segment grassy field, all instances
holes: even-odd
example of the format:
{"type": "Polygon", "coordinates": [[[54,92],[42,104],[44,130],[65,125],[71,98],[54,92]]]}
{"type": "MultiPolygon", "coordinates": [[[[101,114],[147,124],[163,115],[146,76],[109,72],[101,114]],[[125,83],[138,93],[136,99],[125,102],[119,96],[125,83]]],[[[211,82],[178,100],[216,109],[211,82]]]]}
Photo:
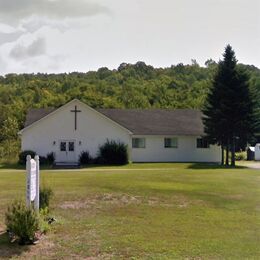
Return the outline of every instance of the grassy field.
{"type": "MultiPolygon", "coordinates": [[[[75,259],[87,258],[92,259],[260,259],[260,170],[243,168],[233,169],[223,169],[215,166],[195,164],[134,164],[123,167],[106,167],[75,170],[41,170],[41,184],[52,187],[55,193],[51,206],[51,213],[57,220],[52,229],[37,246],[22,246],[10,245],[5,234],[0,234],[0,257],[12,258],[75,259]]],[[[19,170],[3,168],[0,172],[0,230],[4,231],[4,214],[8,205],[16,198],[25,199],[25,174],[23,170],[19,170]]]]}

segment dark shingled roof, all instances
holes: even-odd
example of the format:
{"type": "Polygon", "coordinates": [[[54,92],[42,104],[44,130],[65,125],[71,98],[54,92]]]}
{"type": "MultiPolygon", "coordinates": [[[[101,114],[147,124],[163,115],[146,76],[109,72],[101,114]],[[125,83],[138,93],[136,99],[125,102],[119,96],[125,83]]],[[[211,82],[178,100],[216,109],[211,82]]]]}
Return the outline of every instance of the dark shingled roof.
{"type": "Polygon", "coordinates": [[[134,109],[98,109],[98,111],[102,113],[111,119],[128,129],[132,132],[137,135],[203,135],[204,133],[202,119],[202,114],[200,110],[184,109],[169,110],[167,109],[148,109],[144,110],[134,109]]]}
{"type": "Polygon", "coordinates": [[[57,109],[53,108],[41,108],[39,109],[31,109],[27,112],[26,119],[24,127],[27,127],[37,121],[46,116],[57,109]]]}
{"type": "MultiPolygon", "coordinates": [[[[166,109],[147,109],[143,110],[137,109],[96,109],[101,113],[129,130],[136,135],[204,135],[203,125],[202,118],[202,112],[198,110],[188,109],[178,109],[174,110],[166,109]]],[[[55,110],[54,108],[45,108],[43,109],[33,109],[29,110],[26,118],[25,127],[26,127],[37,121],[55,110]]]]}

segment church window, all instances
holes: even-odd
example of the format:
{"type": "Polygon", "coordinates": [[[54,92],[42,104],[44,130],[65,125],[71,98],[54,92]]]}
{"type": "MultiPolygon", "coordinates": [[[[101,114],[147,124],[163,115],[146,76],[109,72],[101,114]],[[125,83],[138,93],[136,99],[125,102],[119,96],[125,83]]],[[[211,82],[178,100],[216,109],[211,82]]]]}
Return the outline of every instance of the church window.
{"type": "Polygon", "coordinates": [[[164,141],[164,147],[167,148],[178,148],[178,138],[174,137],[175,138],[165,138],[164,141]]]}
{"type": "Polygon", "coordinates": [[[197,141],[197,148],[209,148],[209,143],[207,139],[203,138],[198,138],[197,141]]]}
{"type": "Polygon", "coordinates": [[[60,151],[66,151],[66,142],[61,142],[60,145],[60,151]]]}
{"type": "Polygon", "coordinates": [[[69,151],[74,151],[74,142],[69,142],[69,151]]]}
{"type": "Polygon", "coordinates": [[[135,148],[145,148],[145,138],[133,138],[132,141],[132,147],[135,148]]]}

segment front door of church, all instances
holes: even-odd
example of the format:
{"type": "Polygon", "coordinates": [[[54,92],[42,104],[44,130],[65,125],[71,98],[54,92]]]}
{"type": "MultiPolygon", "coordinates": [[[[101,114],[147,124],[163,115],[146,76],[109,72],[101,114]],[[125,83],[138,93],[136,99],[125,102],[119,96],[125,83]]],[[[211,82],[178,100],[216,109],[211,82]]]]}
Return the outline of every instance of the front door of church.
{"type": "Polygon", "coordinates": [[[58,155],[56,159],[59,162],[75,162],[77,161],[76,158],[75,144],[76,144],[75,140],[61,140],[59,144],[59,150],[58,155]]]}

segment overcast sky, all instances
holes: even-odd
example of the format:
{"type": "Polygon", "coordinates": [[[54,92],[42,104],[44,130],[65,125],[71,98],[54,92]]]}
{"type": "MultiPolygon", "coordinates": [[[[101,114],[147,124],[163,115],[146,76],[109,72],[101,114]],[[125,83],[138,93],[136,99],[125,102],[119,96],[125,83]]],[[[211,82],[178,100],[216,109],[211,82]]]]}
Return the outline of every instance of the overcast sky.
{"type": "Polygon", "coordinates": [[[90,0],[0,0],[0,74],[28,72],[63,72],[95,70],[100,67],[117,68],[121,62],[134,63],[138,61],[143,61],[156,67],[167,67],[181,62],[185,64],[190,63],[193,58],[202,66],[207,59],[211,58],[217,61],[220,59],[226,44],[231,44],[235,50],[237,58],[241,63],[252,64],[260,68],[260,0],[90,0]]]}

